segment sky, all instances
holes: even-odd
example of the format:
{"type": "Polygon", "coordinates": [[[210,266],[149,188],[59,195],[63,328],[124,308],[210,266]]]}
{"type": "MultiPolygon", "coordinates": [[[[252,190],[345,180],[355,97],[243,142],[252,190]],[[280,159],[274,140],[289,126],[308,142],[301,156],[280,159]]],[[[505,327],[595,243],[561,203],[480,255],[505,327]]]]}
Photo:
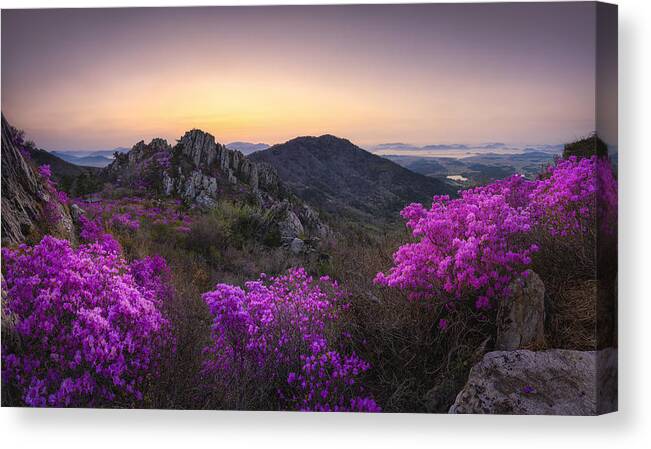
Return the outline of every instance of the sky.
{"type": "Polygon", "coordinates": [[[3,10],[1,38],[2,112],[13,125],[23,129],[38,146],[50,150],[108,149],[162,136],[172,142],[189,129],[199,128],[214,134],[219,142],[238,141],[279,143],[300,135],[335,134],[364,147],[385,142],[406,142],[417,145],[460,142],[563,143],[595,130],[595,11],[592,3],[500,4],[466,4],[251,7],[3,10]]]}

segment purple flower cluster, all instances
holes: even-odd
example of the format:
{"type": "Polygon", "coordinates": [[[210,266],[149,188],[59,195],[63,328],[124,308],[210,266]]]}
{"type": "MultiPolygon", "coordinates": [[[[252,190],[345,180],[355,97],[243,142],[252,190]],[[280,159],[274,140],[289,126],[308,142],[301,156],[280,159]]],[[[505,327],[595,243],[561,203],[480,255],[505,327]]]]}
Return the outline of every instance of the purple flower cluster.
{"type": "Polygon", "coordinates": [[[3,381],[17,387],[25,404],[29,406],[108,406],[141,401],[148,379],[157,375],[161,348],[170,344],[169,324],[159,310],[166,270],[159,259],[148,259],[129,265],[119,254],[98,243],[72,248],[69,242],[48,236],[33,247],[22,245],[16,249],[2,249],[7,295],[6,312],[15,319],[15,330],[20,340],[18,348],[2,348],[3,381]]]}
{"type": "Polygon", "coordinates": [[[171,272],[164,258],[157,255],[155,256],[150,256],[132,261],[129,266],[129,272],[139,286],[140,286],[150,295],[149,299],[161,307],[164,302],[172,298],[174,291],[171,282],[171,272]]]}
{"type": "Polygon", "coordinates": [[[476,298],[475,306],[479,309],[490,308],[490,299],[504,294],[512,278],[523,272],[537,246],[528,243],[522,238],[531,228],[530,213],[518,204],[522,197],[510,189],[515,186],[526,188],[527,181],[520,177],[514,177],[507,180],[498,182],[488,188],[477,188],[462,192],[460,199],[450,200],[448,196],[436,197],[430,211],[419,204],[410,204],[402,213],[418,242],[402,245],[394,255],[395,265],[387,276],[380,272],[374,280],[379,284],[407,290],[410,299],[416,300],[437,297],[460,299],[470,297],[476,298]]]}
{"type": "Polygon", "coordinates": [[[38,168],[38,172],[45,185],[45,187],[49,195],[44,207],[43,213],[46,223],[53,225],[57,224],[61,219],[61,212],[59,203],[64,204],[68,204],[68,196],[63,192],[57,191],[55,183],[51,178],[52,175],[50,165],[40,165],[38,168]]]}
{"type": "MultiPolygon", "coordinates": [[[[510,294],[509,285],[515,279],[524,275],[533,255],[539,248],[535,238],[536,232],[548,233],[554,236],[568,236],[581,234],[594,224],[598,203],[605,223],[616,223],[617,205],[617,187],[608,160],[595,157],[591,158],[562,160],[548,169],[540,179],[531,181],[517,175],[485,186],[461,192],[460,198],[453,200],[446,196],[435,197],[431,209],[426,209],[420,204],[411,204],[401,212],[417,242],[402,245],[394,255],[394,266],[388,274],[378,273],[375,280],[377,284],[404,289],[413,300],[437,298],[449,305],[449,299],[457,300],[473,298],[476,309],[489,309],[495,300],[510,294]]],[[[438,325],[443,331],[447,326],[447,320],[438,325]]]]}
{"type": "Polygon", "coordinates": [[[550,166],[540,179],[535,183],[535,187],[530,195],[531,202],[530,207],[535,220],[547,230],[551,235],[564,237],[570,235],[587,232],[594,225],[597,214],[601,214],[602,218],[608,223],[612,224],[613,218],[616,222],[617,206],[617,184],[608,159],[594,157],[590,158],[578,159],[574,157],[564,160],[558,161],[556,165],[550,166]]]}
{"type": "Polygon", "coordinates": [[[140,225],[139,221],[132,219],[130,215],[125,213],[116,214],[111,217],[111,223],[112,225],[122,229],[134,231],[139,229],[140,225]]]}
{"type": "Polygon", "coordinates": [[[38,169],[39,174],[44,180],[49,181],[50,181],[51,177],[51,169],[49,165],[45,164],[44,165],[40,165],[38,169]]]}
{"type": "Polygon", "coordinates": [[[99,218],[89,219],[85,215],[81,215],[79,219],[80,223],[80,236],[83,242],[88,243],[98,243],[107,251],[119,254],[122,252],[119,242],[114,238],[112,234],[105,232],[104,228],[99,218]]]}
{"type": "Polygon", "coordinates": [[[212,344],[203,351],[208,357],[203,370],[228,385],[228,379],[244,379],[247,374],[273,387],[280,407],[285,409],[323,411],[380,411],[372,398],[362,397],[363,389],[357,380],[358,376],[369,369],[369,365],[354,354],[344,355],[338,351],[337,341],[339,334],[335,329],[341,310],[349,306],[344,302],[345,294],[336,282],[324,277],[317,280],[309,276],[303,268],[295,268],[283,276],[271,277],[262,274],[258,280],[246,282],[244,289],[226,284],[218,284],[214,290],[203,295],[213,317],[212,344]]]}
{"type": "Polygon", "coordinates": [[[152,157],[155,162],[156,168],[160,168],[162,170],[169,170],[171,167],[171,151],[159,151],[152,157]]]}
{"type": "Polygon", "coordinates": [[[179,200],[165,200],[136,197],[124,197],[119,199],[96,198],[92,199],[76,199],[75,203],[86,211],[87,215],[93,219],[106,224],[120,230],[134,231],[139,229],[142,223],[173,226],[180,232],[187,232],[192,222],[191,216],[180,211],[181,204],[179,200]]]}

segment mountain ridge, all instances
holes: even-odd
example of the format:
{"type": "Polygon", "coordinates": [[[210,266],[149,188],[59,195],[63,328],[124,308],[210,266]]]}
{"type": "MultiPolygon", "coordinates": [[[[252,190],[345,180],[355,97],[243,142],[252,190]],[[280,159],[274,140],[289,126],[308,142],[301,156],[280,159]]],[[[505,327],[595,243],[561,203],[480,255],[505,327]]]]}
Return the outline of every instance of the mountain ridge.
{"type": "Polygon", "coordinates": [[[399,219],[399,211],[411,202],[431,202],[432,196],[443,194],[455,195],[456,191],[454,187],[438,179],[427,177],[409,170],[387,159],[369,152],[353,144],[350,140],[329,134],[318,136],[300,136],[262,151],[255,152],[247,157],[253,160],[267,163],[275,168],[280,178],[302,199],[332,215],[343,214],[347,216],[375,221],[390,221],[399,219]]]}

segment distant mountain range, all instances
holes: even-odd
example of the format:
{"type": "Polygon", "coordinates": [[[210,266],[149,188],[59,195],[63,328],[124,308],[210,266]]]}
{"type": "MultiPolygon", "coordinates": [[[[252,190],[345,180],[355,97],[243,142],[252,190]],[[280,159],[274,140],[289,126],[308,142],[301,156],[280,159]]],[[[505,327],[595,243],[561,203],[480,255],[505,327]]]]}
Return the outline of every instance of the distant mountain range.
{"type": "Polygon", "coordinates": [[[247,157],[258,162],[266,162],[275,168],[279,176],[296,194],[309,203],[336,216],[343,214],[352,218],[358,218],[373,222],[395,220],[399,219],[399,211],[411,202],[431,202],[433,194],[456,194],[456,188],[444,181],[419,174],[404,168],[388,159],[373,154],[356,146],[348,140],[329,135],[324,135],[319,137],[299,137],[282,144],[275,145],[266,150],[253,153],[247,157]]]}
{"type": "Polygon", "coordinates": [[[245,155],[247,155],[257,151],[268,149],[270,146],[264,143],[255,143],[243,142],[237,141],[239,142],[232,142],[226,145],[227,148],[234,150],[239,151],[245,155]]]}
{"type": "Polygon", "coordinates": [[[526,148],[522,152],[502,154],[494,152],[481,153],[461,158],[411,155],[385,155],[385,157],[410,170],[431,177],[453,179],[465,178],[460,184],[464,187],[469,187],[475,185],[481,185],[519,173],[531,178],[536,176],[549,164],[553,162],[554,158],[558,153],[552,150],[544,151],[540,149],[526,148]]]}
{"type": "Polygon", "coordinates": [[[557,154],[562,153],[564,144],[549,144],[522,146],[497,142],[474,144],[453,143],[449,144],[432,144],[420,146],[398,142],[396,143],[385,143],[372,146],[368,148],[371,152],[383,155],[415,154],[419,152],[436,154],[437,152],[446,153],[451,156],[462,157],[471,153],[479,153],[486,154],[492,151],[515,153],[522,152],[539,151],[557,154]]]}
{"type": "Polygon", "coordinates": [[[84,151],[53,151],[50,153],[70,163],[81,166],[98,167],[104,167],[111,163],[115,152],[124,153],[128,152],[130,148],[118,147],[112,150],[84,151]]]}

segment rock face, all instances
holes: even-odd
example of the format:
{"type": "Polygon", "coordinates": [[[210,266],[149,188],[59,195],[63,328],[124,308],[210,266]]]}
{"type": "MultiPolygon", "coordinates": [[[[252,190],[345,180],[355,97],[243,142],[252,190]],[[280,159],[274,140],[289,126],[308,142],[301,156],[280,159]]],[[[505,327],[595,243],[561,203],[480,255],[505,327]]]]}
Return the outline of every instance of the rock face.
{"type": "Polygon", "coordinates": [[[141,141],[125,154],[116,154],[115,161],[104,170],[105,177],[119,185],[154,190],[163,195],[181,197],[190,207],[213,208],[221,197],[254,200],[258,206],[265,210],[263,227],[274,236],[273,240],[288,246],[297,238],[313,240],[323,238],[329,233],[329,229],[319,218],[318,213],[289,192],[280,180],[274,168],[264,162],[253,162],[238,151],[232,150],[216,142],[213,135],[193,128],[182,136],[173,148],[164,139],[154,139],[148,145],[141,141]]]}
{"type": "Polygon", "coordinates": [[[617,411],[617,350],[610,348],[599,351],[550,350],[535,352],[526,350],[489,352],[484,356],[483,360],[472,368],[467,382],[448,413],[507,414],[592,415],[617,411]]]}
{"type": "Polygon", "coordinates": [[[48,192],[40,177],[24,157],[19,148],[21,142],[16,142],[6,119],[2,115],[2,209],[1,220],[3,245],[23,243],[26,238],[34,233],[47,233],[69,239],[74,239],[72,220],[66,208],[48,192]],[[49,202],[61,218],[57,223],[48,223],[44,216],[44,208],[49,202]]]}
{"type": "Polygon", "coordinates": [[[295,254],[299,254],[303,252],[305,247],[305,242],[302,240],[298,238],[294,238],[291,242],[290,244],[290,248],[291,252],[295,254]]]}
{"type": "Polygon", "coordinates": [[[544,305],[545,287],[539,276],[529,269],[525,277],[514,282],[511,286],[512,295],[501,304],[498,320],[498,329],[496,345],[496,350],[513,350],[538,345],[544,343],[544,305]]]}
{"type": "Polygon", "coordinates": [[[281,243],[286,245],[291,243],[297,239],[304,240],[309,236],[312,240],[325,238],[329,234],[329,229],[319,220],[316,212],[308,206],[304,204],[298,207],[293,206],[289,201],[283,200],[272,205],[267,211],[263,219],[264,234],[277,236],[281,243]]]}
{"type": "Polygon", "coordinates": [[[148,144],[139,141],[127,154],[116,154],[115,160],[103,171],[109,180],[133,187],[155,188],[167,195],[178,195],[189,203],[205,207],[213,206],[221,190],[240,184],[244,190],[249,189],[255,194],[261,196],[278,194],[282,190],[275,172],[270,166],[252,162],[238,151],[231,150],[216,142],[213,135],[193,128],[182,136],[175,147],[171,147],[164,139],[154,139],[148,144]]]}
{"type": "Polygon", "coordinates": [[[257,164],[246,158],[241,152],[229,149],[223,145],[215,142],[215,137],[198,129],[194,129],[185,133],[179,142],[181,153],[191,160],[194,166],[203,172],[210,171],[216,167],[223,173],[230,183],[235,184],[239,182],[246,184],[251,187],[254,191],[277,192],[279,188],[278,178],[275,170],[264,164],[257,164]]]}

